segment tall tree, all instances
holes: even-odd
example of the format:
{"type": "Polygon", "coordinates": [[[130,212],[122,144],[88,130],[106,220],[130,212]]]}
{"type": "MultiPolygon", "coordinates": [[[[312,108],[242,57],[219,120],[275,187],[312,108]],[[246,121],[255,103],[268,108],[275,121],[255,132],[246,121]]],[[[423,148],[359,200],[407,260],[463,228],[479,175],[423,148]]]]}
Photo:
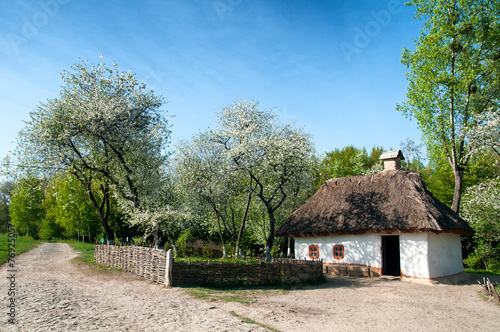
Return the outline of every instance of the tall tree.
{"type": "Polygon", "coordinates": [[[267,213],[269,231],[266,246],[267,261],[271,260],[271,252],[274,242],[274,235],[276,224],[276,212],[294,191],[308,189],[312,180],[310,176],[315,152],[314,145],[309,134],[305,133],[301,128],[296,128],[289,124],[281,123],[275,113],[270,110],[261,110],[257,102],[240,101],[224,107],[218,115],[219,128],[214,132],[217,138],[217,142],[225,149],[227,158],[235,169],[248,175],[255,185],[255,194],[263,205],[267,213]]]}
{"type": "Polygon", "coordinates": [[[42,205],[46,211],[43,230],[47,240],[58,235],[58,230],[62,228],[66,236],[72,237],[77,236],[78,240],[87,238],[89,242],[101,231],[101,225],[96,215],[93,207],[87,196],[86,190],[70,172],[57,174],[47,185],[45,199],[42,205]]]}
{"type": "Polygon", "coordinates": [[[383,151],[383,147],[373,147],[369,155],[365,148],[360,149],[350,145],[341,149],[337,148],[327,153],[320,163],[316,177],[315,184],[317,189],[327,180],[333,178],[353,176],[364,174],[374,167],[375,165],[380,164],[379,158],[383,151]]]}
{"type": "Polygon", "coordinates": [[[67,170],[77,178],[86,190],[88,197],[96,211],[108,240],[114,240],[113,233],[108,223],[110,212],[110,202],[113,191],[133,209],[140,208],[142,198],[155,190],[161,167],[167,159],[165,149],[170,133],[169,127],[160,107],[165,100],[146,88],[145,84],[140,84],[132,73],[120,71],[117,65],[113,63],[113,69],[107,68],[101,60],[97,65],[89,65],[87,61],[73,66],[71,72],[66,71],[61,75],[65,84],[62,89],[59,97],[42,104],[31,114],[31,119],[20,134],[19,142],[20,156],[20,165],[26,168],[36,166],[45,169],[55,168],[67,170]]]}
{"type": "Polygon", "coordinates": [[[188,215],[182,208],[181,203],[176,196],[173,179],[172,175],[168,169],[162,168],[154,177],[155,183],[152,188],[141,196],[142,202],[140,207],[135,207],[130,204],[123,210],[128,211],[130,217],[129,223],[139,227],[144,233],[144,237],[153,236],[153,246],[158,247],[161,233],[165,235],[172,244],[175,240],[175,234],[179,232],[180,228],[180,223],[185,220],[188,215]]]}
{"type": "Polygon", "coordinates": [[[208,207],[213,213],[215,225],[223,248],[223,255],[226,251],[225,246],[228,239],[235,244],[236,256],[238,256],[240,243],[245,229],[249,209],[254,196],[255,184],[249,175],[236,169],[229,164],[224,147],[218,143],[216,134],[207,130],[196,135],[189,141],[184,141],[179,144],[177,150],[177,164],[176,168],[179,186],[181,186],[186,199],[190,200],[192,209],[200,204],[208,207]]]}
{"type": "Polygon", "coordinates": [[[406,138],[406,140],[401,142],[400,145],[401,150],[405,159],[402,163],[403,169],[419,172],[422,165],[421,159],[422,155],[421,148],[422,150],[422,144],[417,144],[412,140],[410,138],[406,138]]]}
{"type": "Polygon", "coordinates": [[[397,108],[405,115],[415,117],[422,132],[428,151],[442,151],[451,167],[454,175],[454,192],[452,210],[459,211],[464,171],[469,159],[470,146],[467,136],[474,124],[474,115],[493,109],[497,110],[500,96],[500,27],[499,23],[500,13],[500,3],[495,0],[413,0],[407,4],[416,8],[416,18],[424,20],[424,25],[420,37],[416,39],[414,49],[403,49],[402,62],[408,68],[407,77],[409,84],[407,90],[407,100],[397,108]]]}
{"type": "Polygon", "coordinates": [[[18,234],[31,236],[38,239],[38,233],[41,223],[45,216],[45,210],[42,205],[44,197],[44,180],[31,176],[20,179],[15,188],[12,194],[10,209],[10,215],[12,223],[15,227],[18,234]]]}
{"type": "Polygon", "coordinates": [[[0,183],[0,232],[6,232],[8,229],[8,225],[10,221],[9,209],[10,203],[10,199],[15,186],[14,182],[7,180],[0,183]]]}

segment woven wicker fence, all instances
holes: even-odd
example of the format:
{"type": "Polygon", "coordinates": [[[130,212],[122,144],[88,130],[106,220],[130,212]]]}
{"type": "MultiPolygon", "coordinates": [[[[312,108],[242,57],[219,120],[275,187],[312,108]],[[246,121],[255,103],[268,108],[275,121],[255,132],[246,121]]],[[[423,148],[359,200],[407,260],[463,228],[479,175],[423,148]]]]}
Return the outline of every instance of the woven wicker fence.
{"type": "Polygon", "coordinates": [[[167,251],[143,247],[131,246],[125,246],[95,245],[95,263],[121,269],[134,273],[156,282],[176,286],[248,286],[275,285],[301,283],[318,282],[324,279],[322,261],[288,260],[275,260],[271,263],[253,264],[229,263],[215,263],[211,264],[201,263],[186,263],[174,262],[170,279],[164,278],[167,264],[167,251]]]}
{"type": "Polygon", "coordinates": [[[145,247],[131,246],[115,246],[100,244],[95,246],[94,258],[96,263],[107,266],[120,269],[140,275],[147,279],[160,283],[165,283],[166,255],[165,251],[145,247]]]}

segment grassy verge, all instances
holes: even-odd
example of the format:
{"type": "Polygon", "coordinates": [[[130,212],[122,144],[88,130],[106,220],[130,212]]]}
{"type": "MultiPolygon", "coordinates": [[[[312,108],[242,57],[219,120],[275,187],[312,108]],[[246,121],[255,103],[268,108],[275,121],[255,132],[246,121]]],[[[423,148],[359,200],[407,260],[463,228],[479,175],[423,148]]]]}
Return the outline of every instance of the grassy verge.
{"type": "MultiPolygon", "coordinates": [[[[15,240],[15,252],[16,256],[28,251],[41,243],[42,242],[34,240],[30,237],[26,237],[18,236],[15,240]]],[[[13,241],[9,242],[8,234],[0,234],[0,265],[4,264],[9,258],[9,243],[14,243],[13,241]]]]}
{"type": "Polygon", "coordinates": [[[464,270],[468,273],[477,274],[496,275],[500,275],[500,271],[496,270],[497,271],[493,271],[482,269],[473,269],[467,268],[464,270]]]}
{"type": "Polygon", "coordinates": [[[228,288],[225,289],[217,288],[195,287],[186,289],[187,294],[199,299],[205,300],[211,302],[236,302],[244,304],[249,304],[255,301],[256,297],[261,296],[269,296],[286,294],[287,290],[280,288],[274,288],[270,287],[262,288],[240,288],[242,289],[228,288]]]}
{"type": "Polygon", "coordinates": [[[221,263],[219,262],[226,263],[232,263],[247,264],[245,263],[255,264],[265,262],[265,258],[260,260],[257,258],[242,259],[236,260],[233,258],[207,258],[195,256],[182,256],[180,257],[176,257],[175,260],[176,262],[191,263],[221,263]]]}
{"type": "Polygon", "coordinates": [[[81,262],[85,263],[90,264],[94,263],[94,244],[89,243],[75,242],[67,242],[73,249],[81,253],[81,255],[75,258],[75,260],[81,262]]]}

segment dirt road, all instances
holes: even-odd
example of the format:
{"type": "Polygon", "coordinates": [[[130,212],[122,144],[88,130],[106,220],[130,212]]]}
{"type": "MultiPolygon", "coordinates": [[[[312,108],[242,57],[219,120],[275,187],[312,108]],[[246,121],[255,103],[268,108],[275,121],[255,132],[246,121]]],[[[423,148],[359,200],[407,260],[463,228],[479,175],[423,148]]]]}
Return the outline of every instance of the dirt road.
{"type": "Polygon", "coordinates": [[[126,273],[116,273],[109,276],[84,270],[69,261],[77,254],[66,244],[45,243],[29,252],[17,257],[15,279],[17,291],[15,296],[16,304],[16,325],[9,324],[7,315],[8,295],[8,268],[5,264],[0,270],[3,291],[0,298],[1,307],[4,312],[0,321],[0,331],[158,331],[266,331],[253,324],[244,323],[238,318],[223,310],[215,308],[213,305],[188,297],[182,289],[169,289],[126,273]]]}
{"type": "MultiPolygon", "coordinates": [[[[500,331],[500,305],[485,301],[477,294],[481,288],[473,276],[467,276],[460,281],[461,285],[437,284],[396,280],[387,280],[363,278],[335,278],[321,285],[274,296],[261,296],[254,300],[250,306],[237,303],[227,303],[218,306],[233,311],[240,315],[245,316],[282,331],[397,331],[500,331]]],[[[491,282],[500,281],[497,275],[491,282]]]]}
{"type": "Polygon", "coordinates": [[[458,286],[455,280],[444,280],[439,284],[359,278],[343,278],[333,279],[319,286],[283,292],[248,292],[253,300],[248,304],[229,302],[204,302],[188,296],[185,290],[178,288],[166,288],[127,273],[96,274],[92,269],[69,263],[75,254],[67,244],[43,244],[16,259],[16,325],[8,324],[8,266],[0,267],[0,276],[4,280],[0,297],[1,308],[4,312],[0,321],[0,331],[248,331],[267,331],[258,325],[247,323],[229,313],[231,311],[280,331],[427,331],[500,331],[500,305],[485,301],[478,296],[479,286],[472,275],[462,279],[458,286]]]}

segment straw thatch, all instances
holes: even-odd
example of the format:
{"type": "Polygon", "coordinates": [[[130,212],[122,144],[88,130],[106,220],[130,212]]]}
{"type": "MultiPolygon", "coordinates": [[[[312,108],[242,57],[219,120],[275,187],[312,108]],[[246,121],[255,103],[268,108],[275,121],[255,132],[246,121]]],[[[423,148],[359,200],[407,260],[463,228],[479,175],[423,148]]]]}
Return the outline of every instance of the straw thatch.
{"type": "Polygon", "coordinates": [[[383,233],[416,232],[430,231],[435,232],[450,232],[465,235],[473,234],[473,229],[453,211],[438,200],[428,191],[419,175],[415,173],[397,170],[399,171],[387,171],[370,175],[331,179],[325,182],[310,200],[293,213],[276,232],[276,236],[299,237],[363,233],[370,232],[383,233]]]}

